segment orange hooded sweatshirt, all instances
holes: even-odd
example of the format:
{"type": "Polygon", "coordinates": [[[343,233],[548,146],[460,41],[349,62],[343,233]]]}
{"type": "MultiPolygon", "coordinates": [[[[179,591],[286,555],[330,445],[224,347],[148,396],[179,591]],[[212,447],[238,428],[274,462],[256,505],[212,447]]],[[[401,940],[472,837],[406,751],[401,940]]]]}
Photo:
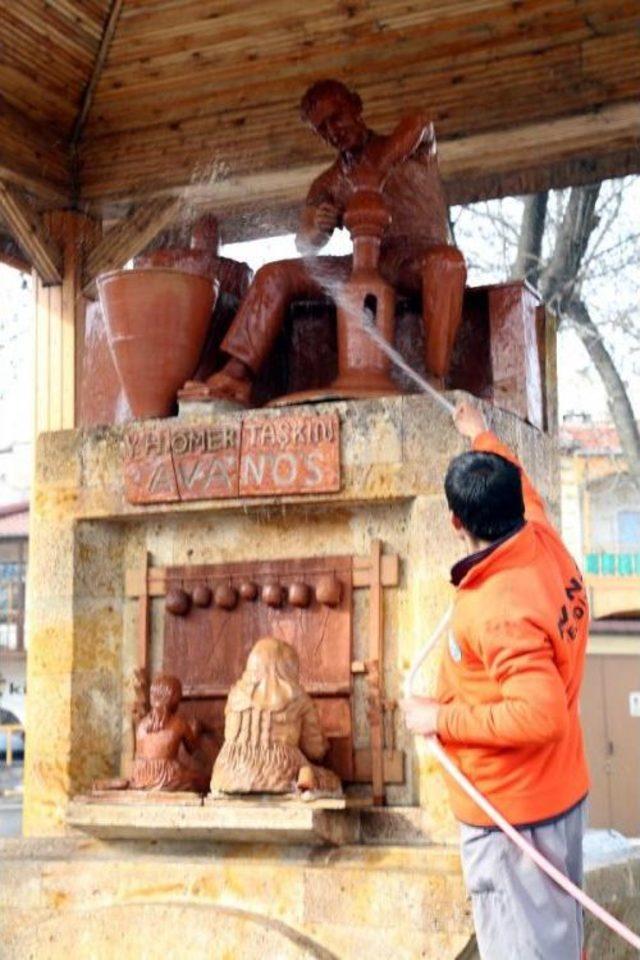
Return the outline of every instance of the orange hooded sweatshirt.
{"type": "MultiPolygon", "coordinates": [[[[439,737],[461,770],[512,824],[521,825],[552,818],[570,809],[588,793],[589,781],[578,711],[588,631],[588,603],[580,572],[547,517],[542,499],[522,471],[526,524],[470,567],[458,585],[452,625],[443,655],[437,687],[439,737]]],[[[453,810],[458,819],[470,825],[487,826],[492,823],[467,795],[448,777],[453,810]]],[[[475,439],[473,450],[496,453],[517,464],[515,456],[487,431],[475,439]]]]}

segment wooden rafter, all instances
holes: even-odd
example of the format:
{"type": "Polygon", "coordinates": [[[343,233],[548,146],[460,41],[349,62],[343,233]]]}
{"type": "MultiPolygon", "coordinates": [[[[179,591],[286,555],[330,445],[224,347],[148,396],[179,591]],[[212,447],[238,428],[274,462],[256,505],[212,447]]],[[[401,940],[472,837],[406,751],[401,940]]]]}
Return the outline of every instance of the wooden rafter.
{"type": "Polygon", "coordinates": [[[31,265],[20,248],[10,236],[0,234],[0,263],[10,266],[24,273],[31,271],[31,265]]]}
{"type": "Polygon", "coordinates": [[[44,285],[55,285],[62,283],[62,252],[56,242],[50,237],[39,215],[15,188],[5,183],[0,183],[0,213],[19,246],[29,258],[44,285]]]}
{"type": "MultiPolygon", "coordinates": [[[[490,198],[593,182],[606,178],[640,172],[640,103],[614,104],[597,112],[572,115],[541,123],[532,123],[453,140],[439,141],[440,166],[450,204],[462,204],[490,198]]],[[[230,176],[209,182],[180,183],[171,189],[196,209],[214,209],[221,218],[225,242],[284,232],[295,228],[299,207],[311,183],[332,160],[329,155],[324,163],[290,165],[285,172],[279,169],[230,176]]],[[[137,197],[149,200],[157,193],[157,186],[150,182],[148,188],[138,188],[137,197]]]]}
{"type": "Polygon", "coordinates": [[[99,274],[108,270],[119,269],[140,252],[164,229],[176,220],[183,206],[182,198],[173,198],[156,200],[136,208],[130,216],[110,229],[87,254],[85,258],[83,277],[85,292],[92,292],[94,281],[99,274]]]}
{"type": "Polygon", "coordinates": [[[70,197],[70,174],[67,151],[64,145],[48,131],[32,122],[29,118],[6,102],[0,93],[0,181],[12,184],[45,201],[47,205],[68,205],[70,197]]]}
{"type": "Polygon", "coordinates": [[[122,6],[123,0],[112,0],[100,43],[89,80],[83,94],[80,109],[76,118],[70,140],[70,149],[75,150],[79,141],[93,100],[94,95],[116,28],[122,6]]]}

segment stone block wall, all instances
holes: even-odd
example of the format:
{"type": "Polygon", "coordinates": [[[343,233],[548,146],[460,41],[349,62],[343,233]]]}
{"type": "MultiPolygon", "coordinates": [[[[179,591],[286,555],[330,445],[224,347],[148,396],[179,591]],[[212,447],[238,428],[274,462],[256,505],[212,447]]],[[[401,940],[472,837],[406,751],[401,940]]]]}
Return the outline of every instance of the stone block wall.
{"type": "MultiPolygon", "coordinates": [[[[309,412],[337,412],[341,422],[342,487],[338,493],[140,506],[129,505],[124,496],[120,427],[42,434],[38,440],[32,516],[28,594],[29,634],[26,777],[24,827],[29,836],[66,833],[65,810],[69,797],[88,788],[94,777],[113,776],[130,754],[132,682],[136,645],[136,603],[124,596],[125,570],[141,565],[147,551],[156,565],[368,553],[372,538],[382,539],[384,551],[400,554],[400,586],[385,590],[385,670],[387,695],[398,697],[405,668],[451,599],[448,568],[459,555],[459,543],[451,531],[441,482],[449,459],[465,447],[446,414],[424,396],[405,396],[368,402],[326,404],[310,408],[309,412]]],[[[431,761],[420,758],[397,720],[397,745],[408,753],[406,785],[387,788],[390,804],[421,804],[426,829],[435,840],[452,838],[454,831],[442,779],[431,761]]],[[[492,408],[487,411],[501,437],[514,448],[555,512],[557,506],[556,459],[552,439],[514,417],[492,408]]],[[[366,656],[367,591],[355,591],[354,657],[366,656]]],[[[152,663],[158,664],[162,629],[162,604],[153,602],[152,663]]],[[[362,746],[368,741],[363,698],[356,698],[356,735],[362,746]]],[[[424,671],[427,685],[437,669],[435,656],[424,671]]],[[[261,411],[260,416],[280,416],[280,411],[261,411]]]]}

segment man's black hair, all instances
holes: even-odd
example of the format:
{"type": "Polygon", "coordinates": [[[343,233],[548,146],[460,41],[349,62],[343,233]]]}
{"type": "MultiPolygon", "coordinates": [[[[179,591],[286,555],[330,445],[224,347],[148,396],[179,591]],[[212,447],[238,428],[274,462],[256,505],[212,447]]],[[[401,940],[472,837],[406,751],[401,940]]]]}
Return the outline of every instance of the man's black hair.
{"type": "Polygon", "coordinates": [[[519,468],[496,453],[470,451],[459,455],[450,462],[445,479],[445,491],[449,507],[468,532],[477,539],[494,542],[516,530],[524,520],[524,506],[521,477],[519,468]]]}

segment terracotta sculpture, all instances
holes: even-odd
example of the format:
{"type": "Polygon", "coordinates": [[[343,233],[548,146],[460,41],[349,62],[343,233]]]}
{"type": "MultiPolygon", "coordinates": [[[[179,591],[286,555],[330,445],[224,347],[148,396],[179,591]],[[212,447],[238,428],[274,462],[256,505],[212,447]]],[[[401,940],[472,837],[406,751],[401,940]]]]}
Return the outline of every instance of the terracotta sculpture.
{"type": "Polygon", "coordinates": [[[134,419],[164,417],[170,415],[173,409],[178,388],[196,369],[210,324],[210,319],[219,291],[218,283],[207,277],[171,267],[112,271],[98,276],[97,283],[113,363],[134,419]]]}
{"type": "Polygon", "coordinates": [[[197,724],[186,720],[176,713],[182,697],[182,687],[178,678],[161,673],[152,680],[149,694],[151,711],[138,724],[136,735],[136,749],[129,785],[132,790],[192,791],[204,793],[208,790],[208,778],[204,772],[181,762],[179,758],[181,747],[185,748],[188,754],[193,754],[198,747],[199,729],[197,724]]]}
{"type": "Polygon", "coordinates": [[[263,637],[255,644],[248,658],[244,674],[230,691],[225,711],[225,740],[214,766],[211,784],[212,790],[227,793],[288,793],[297,790],[315,790],[334,793],[341,792],[340,780],[331,770],[315,765],[328,750],[328,742],[322,732],[314,703],[299,683],[299,662],[297,653],[290,644],[272,637],[263,637]]]}
{"type": "Polygon", "coordinates": [[[247,264],[219,255],[219,235],[217,218],[213,215],[208,214],[199,218],[192,226],[188,247],[173,244],[165,237],[162,246],[138,255],[134,260],[134,268],[170,267],[197,274],[207,276],[218,282],[221,293],[225,293],[240,298],[246,293],[252,274],[247,264]]]}
{"type": "Polygon", "coordinates": [[[336,80],[323,80],[311,86],[301,102],[301,114],[319,136],[339,152],[335,163],[314,181],[307,196],[295,242],[304,258],[269,263],[258,271],[220,348],[230,357],[225,366],[205,383],[188,382],[181,392],[181,397],[226,399],[248,405],[253,378],[268,355],[284,319],[285,311],[291,300],[313,297],[332,291],[349,279],[352,258],[316,256],[342,221],[355,189],[371,186],[375,191],[380,186],[391,219],[380,245],[378,269],[384,281],[400,292],[421,291],[425,332],[426,366],[439,379],[446,374],[460,318],[466,272],[461,252],[448,244],[447,205],[437,165],[433,126],[421,117],[408,117],[390,137],[379,136],[365,125],[360,97],[336,80]],[[405,142],[404,135],[418,130],[417,142],[405,142]],[[391,158],[398,164],[389,172],[391,158]],[[404,152],[395,150],[400,143],[404,152]]]}

